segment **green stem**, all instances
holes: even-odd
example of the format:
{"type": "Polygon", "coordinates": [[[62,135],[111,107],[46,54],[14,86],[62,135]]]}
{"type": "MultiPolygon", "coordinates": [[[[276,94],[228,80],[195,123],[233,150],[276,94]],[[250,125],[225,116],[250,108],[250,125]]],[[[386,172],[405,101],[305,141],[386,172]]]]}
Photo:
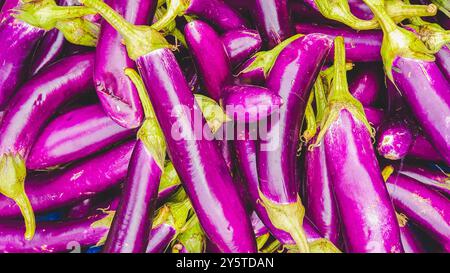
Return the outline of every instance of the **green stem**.
{"type": "Polygon", "coordinates": [[[163,30],[163,29],[167,28],[167,26],[174,22],[174,21],[178,15],[179,16],[183,15],[186,10],[189,6],[191,1],[187,0],[167,0],[167,11],[164,16],[163,16],[156,22],[152,25],[153,28],[159,31],[163,30]]]}
{"type": "Polygon", "coordinates": [[[190,253],[203,253],[205,249],[206,243],[206,238],[204,233],[199,222],[198,217],[194,214],[187,222],[181,231],[177,239],[186,249],[190,253]]]}
{"type": "Polygon", "coordinates": [[[162,48],[171,48],[171,46],[161,34],[150,26],[136,26],[128,22],[119,14],[105,3],[99,0],[79,0],[83,4],[94,9],[113,27],[122,35],[125,44],[127,48],[128,54],[131,59],[135,60],[142,56],[146,55],[155,50],[162,48]]]}
{"type": "Polygon", "coordinates": [[[431,2],[437,6],[438,6],[439,10],[444,13],[447,17],[450,17],[450,2],[447,0],[431,0],[431,2]]]}
{"type": "Polygon", "coordinates": [[[319,76],[314,85],[314,90],[316,106],[316,123],[320,123],[324,115],[324,113],[327,103],[326,94],[322,80],[321,76],[319,76]]]}
{"type": "Polygon", "coordinates": [[[301,136],[302,141],[306,143],[308,143],[314,136],[316,134],[317,128],[316,120],[314,110],[312,106],[312,105],[314,98],[314,92],[311,92],[306,106],[305,113],[306,128],[301,136]]]}
{"type": "Polygon", "coordinates": [[[436,15],[437,11],[437,7],[433,4],[427,5],[412,5],[401,0],[387,0],[385,6],[387,14],[397,23],[402,21],[408,18],[415,17],[423,17],[432,16],[436,15]]]}

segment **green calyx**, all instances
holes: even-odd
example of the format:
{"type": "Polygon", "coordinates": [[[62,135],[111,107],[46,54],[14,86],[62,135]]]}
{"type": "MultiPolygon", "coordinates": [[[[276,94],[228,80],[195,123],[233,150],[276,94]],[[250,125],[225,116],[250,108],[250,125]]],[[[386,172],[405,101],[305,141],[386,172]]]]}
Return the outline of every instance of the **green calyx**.
{"type": "Polygon", "coordinates": [[[222,124],[231,120],[226,114],[221,106],[214,100],[206,96],[198,94],[194,94],[196,101],[212,132],[215,133],[221,128],[222,124]]]}
{"type": "MultiPolygon", "coordinates": [[[[181,43],[183,46],[187,48],[187,45],[184,34],[177,28],[175,19],[169,23],[167,25],[165,28],[161,30],[165,35],[169,35],[173,36],[176,40],[176,41],[181,43]]],[[[156,10],[155,14],[155,18],[158,20],[163,17],[166,13],[166,9],[164,7],[160,7],[156,10]]]]}
{"type": "Polygon", "coordinates": [[[423,17],[432,16],[436,15],[437,11],[437,7],[433,4],[427,5],[412,5],[409,3],[402,0],[385,0],[385,9],[389,17],[393,19],[395,23],[399,23],[406,19],[416,17],[423,17]]]}
{"type": "Polygon", "coordinates": [[[246,68],[239,72],[239,74],[261,69],[264,73],[264,77],[266,78],[273,66],[277,58],[283,49],[292,42],[303,36],[302,34],[298,34],[286,39],[272,49],[268,51],[261,51],[252,56],[252,62],[246,68]]]}
{"type": "Polygon", "coordinates": [[[427,22],[423,20],[420,17],[410,18],[411,25],[406,25],[411,28],[412,28],[423,42],[424,42],[428,49],[429,49],[434,53],[438,52],[442,47],[447,45],[450,41],[450,31],[442,28],[439,24],[427,22]]]}
{"type": "Polygon", "coordinates": [[[188,198],[182,201],[178,202],[171,202],[167,203],[160,208],[157,212],[155,217],[153,221],[153,227],[156,227],[162,224],[166,224],[172,226],[176,231],[176,237],[182,230],[182,229],[186,224],[192,208],[191,204],[188,198]]]}
{"type": "Polygon", "coordinates": [[[152,106],[144,83],[142,79],[139,75],[135,70],[130,68],[126,68],[124,72],[130,79],[135,85],[139,95],[141,103],[143,107],[145,116],[146,117],[141,127],[138,131],[137,135],[138,139],[142,141],[147,149],[152,155],[159,167],[163,170],[166,154],[166,144],[165,139],[155,114],[152,106]]]}
{"type": "Polygon", "coordinates": [[[178,186],[181,185],[181,181],[172,163],[171,161],[167,162],[161,177],[158,192],[161,192],[165,190],[174,186],[178,186]]]}
{"type": "Polygon", "coordinates": [[[375,15],[376,18],[379,22],[384,33],[383,38],[381,53],[384,65],[385,71],[390,80],[393,81],[392,69],[394,60],[399,56],[407,58],[417,59],[427,61],[434,61],[433,52],[427,48],[425,44],[413,33],[397,26],[395,22],[389,17],[384,7],[382,0],[363,0],[369,7],[375,15]]]}
{"type": "Polygon", "coordinates": [[[23,215],[26,228],[25,235],[24,234],[25,239],[30,240],[34,237],[36,225],[34,213],[27,195],[25,191],[24,184],[26,176],[26,171],[25,160],[20,155],[4,154],[0,156],[0,193],[14,200],[23,215]]]}
{"type": "Polygon", "coordinates": [[[95,47],[97,45],[98,37],[100,30],[100,26],[87,20],[80,18],[75,19],[58,21],[56,24],[56,28],[62,32],[64,36],[69,42],[73,44],[91,47],[95,47]]]}
{"type": "Polygon", "coordinates": [[[346,109],[356,118],[365,124],[365,125],[373,138],[376,133],[369,123],[364,112],[364,108],[360,102],[352,96],[348,89],[347,74],[346,70],[344,38],[340,36],[337,36],[334,41],[335,50],[334,69],[334,76],[331,83],[330,93],[327,98],[328,105],[323,112],[323,116],[321,120],[320,131],[314,144],[310,145],[310,149],[319,146],[328,128],[337,120],[342,109],[346,109]]]}
{"type": "Polygon", "coordinates": [[[282,230],[290,234],[300,252],[303,253],[309,253],[310,251],[309,247],[303,227],[303,221],[305,213],[305,209],[301,202],[300,196],[297,197],[297,201],[293,203],[283,204],[276,203],[267,198],[262,192],[259,192],[259,197],[258,201],[265,209],[271,222],[275,228],[282,230]]]}
{"type": "Polygon", "coordinates": [[[175,20],[177,16],[182,16],[190,4],[190,0],[167,0],[166,3],[167,8],[167,12],[155,22],[152,26],[155,30],[161,31],[167,28],[170,24],[174,24],[175,20]]]}
{"type": "MultiPolygon", "coordinates": [[[[202,229],[197,216],[194,214],[187,222],[183,228],[181,229],[180,233],[177,237],[177,241],[186,249],[188,253],[203,253],[206,247],[206,237],[202,229]]],[[[174,245],[173,252],[179,251],[180,249],[176,247],[178,245],[174,245]]]]}
{"type": "Polygon", "coordinates": [[[162,34],[153,28],[148,26],[137,26],[128,22],[119,14],[106,4],[100,0],[80,0],[80,2],[86,6],[94,9],[113,27],[122,35],[125,44],[130,58],[135,60],[142,56],[146,55],[155,50],[163,48],[173,48],[173,46],[169,44],[162,34]]]}

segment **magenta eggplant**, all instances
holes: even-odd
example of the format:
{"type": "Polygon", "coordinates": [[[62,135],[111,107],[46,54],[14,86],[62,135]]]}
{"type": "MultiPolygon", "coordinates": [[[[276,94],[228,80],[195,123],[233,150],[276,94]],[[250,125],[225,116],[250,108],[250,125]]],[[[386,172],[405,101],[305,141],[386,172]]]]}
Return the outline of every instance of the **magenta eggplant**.
{"type": "MultiPolygon", "coordinates": [[[[131,141],[120,145],[104,153],[76,164],[66,169],[47,175],[41,175],[27,179],[25,188],[30,200],[31,205],[36,212],[42,212],[69,205],[93,196],[114,186],[119,184],[126,176],[128,167],[135,141],[131,141]]],[[[20,211],[17,205],[12,200],[5,197],[0,197],[0,217],[16,217],[20,215],[20,211]]]]}
{"type": "Polygon", "coordinates": [[[439,162],[443,161],[441,155],[437,152],[435,148],[430,142],[423,134],[421,131],[416,137],[410,148],[408,152],[408,157],[424,160],[439,162]]]}
{"type": "Polygon", "coordinates": [[[65,45],[65,39],[63,33],[56,29],[52,29],[43,36],[35,50],[33,55],[31,68],[29,74],[31,77],[35,75],[44,68],[54,62],[60,57],[63,52],[63,49],[65,45]]]}
{"type": "Polygon", "coordinates": [[[415,139],[417,133],[415,129],[413,124],[404,116],[393,116],[386,121],[377,131],[377,148],[378,154],[389,160],[397,160],[402,159],[407,156],[415,139]]]}
{"type": "Polygon", "coordinates": [[[368,121],[374,128],[378,128],[382,123],[384,118],[384,111],[385,110],[367,106],[363,108],[368,121]]]}
{"type": "Polygon", "coordinates": [[[225,112],[229,118],[231,117],[240,122],[255,122],[269,116],[282,106],[282,98],[267,88],[249,85],[231,85],[233,86],[228,86],[223,89],[224,96],[222,103],[225,108],[225,112]]]}
{"type": "Polygon", "coordinates": [[[245,30],[237,30],[229,31],[222,35],[221,39],[229,58],[232,67],[236,67],[249,58],[254,54],[259,51],[262,45],[262,41],[259,33],[253,30],[243,29],[245,30]]]}
{"type": "Polygon", "coordinates": [[[442,170],[431,170],[427,168],[419,166],[403,164],[395,167],[399,174],[406,176],[415,180],[433,189],[444,193],[448,196],[450,196],[450,180],[449,175],[442,170]]]}
{"type": "Polygon", "coordinates": [[[167,247],[174,238],[175,238],[176,234],[176,229],[172,226],[168,224],[164,223],[163,223],[152,229],[150,233],[150,238],[146,249],[146,253],[160,253],[164,252],[167,247]]]}
{"type": "Polygon", "coordinates": [[[100,105],[92,105],[73,110],[58,117],[48,124],[37,139],[31,150],[26,162],[27,168],[34,170],[39,170],[51,168],[59,165],[63,165],[82,158],[99,151],[115,143],[130,137],[135,131],[124,128],[118,125],[107,116],[100,105]]]}
{"type": "Polygon", "coordinates": [[[376,101],[381,91],[382,85],[381,87],[382,80],[380,71],[373,67],[377,64],[367,64],[357,68],[359,69],[356,74],[353,78],[349,85],[349,89],[351,94],[365,106],[369,106],[373,105],[376,101]]]}
{"type": "Polygon", "coordinates": [[[186,24],[184,30],[187,43],[191,53],[196,62],[196,66],[202,79],[205,90],[212,99],[219,101],[222,96],[222,88],[232,80],[231,68],[229,60],[223,44],[219,36],[212,27],[202,21],[196,20],[186,24]]]}
{"type": "MultiPolygon", "coordinates": [[[[142,108],[136,88],[130,80],[124,73],[124,68],[135,68],[134,62],[128,57],[126,49],[122,42],[122,38],[118,32],[108,23],[105,20],[101,25],[101,29],[96,50],[94,77],[97,93],[104,110],[112,119],[120,125],[127,128],[135,128],[139,126],[143,119],[143,115],[142,108]]],[[[153,16],[157,1],[151,0],[136,0],[132,1],[124,0],[108,0],[107,3],[130,22],[134,24],[145,25],[150,21],[153,16]]]]}
{"type": "Polygon", "coordinates": [[[450,50],[449,45],[445,45],[440,51],[436,53],[435,58],[436,56],[436,62],[440,69],[447,79],[449,82],[450,80],[450,50]]]}
{"type": "Polygon", "coordinates": [[[387,180],[387,187],[397,209],[400,212],[435,238],[438,242],[446,251],[450,251],[450,205],[448,200],[445,196],[406,176],[399,174],[392,174],[387,180]]]}
{"type": "Polygon", "coordinates": [[[36,233],[33,240],[28,241],[23,238],[23,228],[18,228],[21,224],[13,221],[0,223],[0,253],[47,253],[70,252],[81,252],[82,248],[98,244],[107,235],[111,221],[111,212],[106,213],[100,213],[91,217],[63,222],[59,222],[39,223],[36,229],[36,233]]]}
{"type": "Polygon", "coordinates": [[[290,15],[288,9],[287,0],[254,0],[250,9],[252,16],[261,35],[268,48],[272,48],[287,38],[293,35],[293,27],[290,21],[290,15]]]}
{"type": "MultiPolygon", "coordinates": [[[[400,231],[402,244],[404,249],[405,253],[422,253],[426,252],[425,246],[424,246],[420,240],[420,238],[416,235],[411,223],[406,219],[405,219],[402,224],[399,220],[400,231]]],[[[407,217],[402,217],[405,218],[407,217]]]]}
{"type": "MultiPolygon", "coordinates": [[[[358,32],[351,29],[325,26],[321,26],[314,24],[300,23],[295,25],[297,33],[305,34],[316,33],[322,33],[330,36],[331,39],[339,35],[345,37],[346,52],[347,60],[357,62],[367,62],[380,61],[381,57],[380,52],[382,40],[382,32],[377,30],[360,31],[358,32]]],[[[329,60],[332,60],[333,54],[329,54],[329,60]]]]}

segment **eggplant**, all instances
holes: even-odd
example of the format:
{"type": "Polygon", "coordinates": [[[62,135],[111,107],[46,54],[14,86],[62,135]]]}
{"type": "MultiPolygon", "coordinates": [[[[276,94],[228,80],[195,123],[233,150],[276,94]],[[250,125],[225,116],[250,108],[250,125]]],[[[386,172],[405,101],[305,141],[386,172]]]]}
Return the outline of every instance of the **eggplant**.
{"type": "Polygon", "coordinates": [[[223,1],[219,0],[175,0],[168,2],[167,13],[155,23],[151,26],[155,29],[159,31],[165,28],[174,21],[177,16],[188,15],[194,15],[209,22],[224,32],[239,29],[247,29],[248,27],[247,22],[242,18],[240,14],[223,1]]]}
{"type": "Polygon", "coordinates": [[[81,159],[91,154],[104,149],[120,141],[131,137],[135,131],[124,128],[118,125],[107,116],[100,105],[91,105],[76,109],[58,117],[49,123],[36,140],[30,152],[26,162],[27,169],[38,170],[53,168],[81,159]]]}
{"type": "Polygon", "coordinates": [[[290,16],[288,8],[287,0],[254,0],[250,6],[250,11],[263,40],[269,49],[273,48],[284,40],[293,35],[293,27],[290,20],[290,16]]]}
{"type": "Polygon", "coordinates": [[[415,232],[411,222],[407,218],[405,215],[401,214],[397,214],[397,216],[399,224],[402,243],[405,253],[424,253],[426,249],[422,242],[421,243],[420,239],[415,232]]]}
{"type": "Polygon", "coordinates": [[[269,89],[257,86],[245,85],[231,85],[233,86],[228,86],[223,89],[223,99],[222,103],[225,108],[225,112],[228,117],[233,117],[236,121],[245,122],[255,122],[269,116],[282,106],[282,98],[269,89]]]}
{"type": "Polygon", "coordinates": [[[62,222],[58,222],[38,223],[33,240],[24,240],[22,233],[24,228],[17,228],[20,224],[14,221],[2,222],[0,225],[0,253],[47,253],[70,252],[80,252],[82,248],[94,245],[101,245],[108,232],[114,213],[110,211],[100,212],[96,215],[82,219],[73,220],[62,222]]]}
{"type": "Polygon", "coordinates": [[[289,44],[281,51],[270,72],[267,81],[267,87],[281,97],[283,101],[283,105],[269,117],[267,132],[261,138],[257,154],[258,166],[260,201],[264,206],[273,225],[279,229],[283,230],[291,235],[302,253],[309,251],[302,228],[304,209],[298,194],[299,184],[295,177],[297,151],[299,143],[300,126],[308,98],[315,79],[319,73],[332,44],[327,36],[319,34],[311,34],[297,39],[289,44]],[[307,49],[312,47],[316,49],[312,53],[307,49]]]}
{"type": "Polygon", "coordinates": [[[71,99],[86,93],[93,85],[92,78],[94,57],[91,53],[71,56],[56,63],[23,85],[12,100],[2,121],[0,129],[0,168],[1,177],[0,192],[16,201],[22,211],[27,228],[26,238],[32,239],[34,227],[34,219],[33,210],[24,191],[24,182],[26,175],[26,160],[34,142],[43,126],[59,107],[71,99]]]}
{"type": "Polygon", "coordinates": [[[445,76],[448,81],[450,81],[450,49],[448,45],[446,45],[442,47],[442,49],[438,52],[437,52],[435,56],[436,58],[436,62],[442,72],[445,76]]]}
{"type": "Polygon", "coordinates": [[[370,106],[374,104],[379,96],[381,92],[381,87],[382,79],[380,76],[381,72],[376,69],[374,69],[373,64],[366,64],[359,68],[358,69],[355,76],[352,79],[349,85],[349,90],[351,94],[365,106],[370,106]]]}
{"type": "Polygon", "coordinates": [[[222,252],[256,252],[256,245],[249,218],[218,147],[216,143],[205,134],[212,133],[207,130],[196,131],[194,127],[194,119],[200,120],[199,124],[203,129],[206,122],[199,112],[199,107],[194,98],[167,41],[152,27],[137,27],[127,22],[118,14],[101,1],[95,0],[82,0],[84,4],[95,9],[111,24],[120,32],[128,49],[128,55],[137,62],[137,66],[147,88],[149,97],[166,140],[168,152],[172,162],[178,173],[189,198],[203,228],[209,239],[219,246],[222,252]]]}
{"type": "Polygon", "coordinates": [[[121,202],[116,213],[109,233],[103,251],[107,253],[141,253],[145,252],[148,242],[151,228],[153,213],[156,205],[160,180],[164,167],[166,152],[165,140],[151,104],[148,98],[144,84],[136,71],[129,68],[125,70],[125,74],[131,78],[138,90],[139,96],[144,109],[145,119],[144,123],[138,132],[138,140],[133,150],[128,169],[128,175],[123,188],[121,202]]]}
{"type": "Polygon", "coordinates": [[[384,118],[384,113],[383,109],[380,109],[372,107],[367,106],[363,108],[368,121],[374,128],[378,128],[381,125],[384,118]]]}
{"type": "MultiPolygon", "coordinates": [[[[450,219],[448,198],[418,182],[411,178],[401,174],[392,173],[386,180],[388,190],[398,211],[403,214],[409,219],[420,227],[434,238],[443,248],[447,253],[450,248],[450,219]]],[[[387,168],[393,168],[389,166],[387,168]]],[[[385,169],[384,171],[389,172],[385,169]]]]}
{"type": "Polygon", "coordinates": [[[415,139],[417,134],[417,130],[415,130],[414,125],[405,115],[397,114],[393,114],[388,120],[384,122],[382,126],[377,130],[377,148],[378,154],[389,160],[399,160],[405,158],[408,154],[415,139]]]}
{"type": "Polygon", "coordinates": [[[423,134],[424,133],[419,133],[416,137],[410,148],[408,152],[408,157],[424,160],[432,161],[437,162],[441,162],[443,161],[441,155],[437,152],[435,148],[430,142],[423,134]]]}
{"type": "MultiPolygon", "coordinates": [[[[381,60],[380,52],[382,40],[382,32],[377,30],[360,31],[358,32],[350,29],[339,27],[332,27],[313,24],[299,23],[295,25],[297,33],[305,34],[318,33],[322,33],[328,35],[332,39],[339,35],[345,37],[346,53],[346,57],[348,61],[359,62],[372,62],[381,60]]],[[[329,54],[329,61],[332,61],[333,54],[329,54]]]]}
{"type": "Polygon", "coordinates": [[[388,77],[400,91],[416,119],[430,141],[443,158],[447,164],[450,164],[450,125],[447,121],[450,116],[450,84],[434,61],[432,53],[418,37],[413,33],[399,27],[395,23],[381,6],[378,0],[364,0],[379,21],[384,33],[383,42],[381,53],[386,73],[388,77]]]}
{"type": "Polygon", "coordinates": [[[188,23],[184,28],[185,37],[190,51],[196,63],[197,68],[204,85],[206,93],[213,99],[217,101],[222,97],[222,88],[226,85],[230,83],[232,79],[231,68],[229,60],[223,44],[219,36],[212,27],[201,21],[195,20],[188,23]]]}
{"type": "Polygon", "coordinates": [[[236,67],[242,63],[255,53],[259,51],[262,45],[262,41],[259,33],[253,30],[245,29],[243,30],[235,30],[229,31],[225,33],[220,37],[227,53],[232,67],[236,67]]]}
{"type": "Polygon", "coordinates": [[[345,246],[349,252],[403,252],[398,225],[393,205],[382,177],[378,163],[372,144],[372,130],[365,116],[362,104],[349,93],[345,67],[345,51],[344,38],[339,36],[334,40],[335,52],[335,72],[330,93],[328,97],[328,104],[322,120],[316,142],[311,148],[324,145],[327,166],[330,176],[335,199],[337,204],[342,227],[345,246]]]}
{"type": "MultiPolygon", "coordinates": [[[[135,63],[127,55],[126,47],[122,44],[122,39],[119,33],[107,22],[103,21],[101,25],[101,29],[96,51],[94,78],[97,93],[104,110],[112,119],[120,125],[126,128],[135,128],[141,125],[143,118],[143,111],[139,99],[138,93],[134,85],[124,73],[124,68],[135,68],[135,63]]],[[[133,1],[123,0],[118,1],[108,0],[107,3],[127,20],[134,24],[145,25],[152,19],[156,6],[157,1],[153,0],[137,0],[133,1]]]]}
{"type": "Polygon", "coordinates": [[[438,168],[435,170],[431,170],[427,168],[419,166],[413,165],[403,164],[395,167],[397,172],[400,174],[413,179],[433,189],[441,192],[450,197],[450,182],[449,175],[442,170],[438,168]]]}
{"type": "Polygon", "coordinates": [[[57,29],[52,29],[46,33],[39,42],[37,47],[33,55],[32,61],[32,65],[28,74],[32,77],[36,75],[40,71],[48,65],[59,59],[61,56],[65,42],[64,34],[57,29]]]}

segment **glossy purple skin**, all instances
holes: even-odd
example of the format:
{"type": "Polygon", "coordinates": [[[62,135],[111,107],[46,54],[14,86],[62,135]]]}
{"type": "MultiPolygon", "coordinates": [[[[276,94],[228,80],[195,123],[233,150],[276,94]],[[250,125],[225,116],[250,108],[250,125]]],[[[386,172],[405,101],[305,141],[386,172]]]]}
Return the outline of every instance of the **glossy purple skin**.
{"type": "Polygon", "coordinates": [[[257,155],[260,190],[266,197],[276,203],[285,204],[297,201],[299,189],[299,181],[294,177],[297,163],[297,150],[299,142],[299,132],[309,94],[315,80],[331,47],[331,42],[325,35],[317,34],[312,34],[297,39],[284,48],[281,52],[269,74],[267,81],[267,87],[282,98],[283,104],[278,111],[275,111],[271,117],[278,119],[268,123],[267,134],[260,142],[260,148],[257,155]],[[309,50],[314,47],[314,51],[309,50]]]}
{"type": "Polygon", "coordinates": [[[28,169],[37,170],[63,165],[82,158],[99,151],[117,142],[125,139],[133,135],[134,130],[127,129],[120,126],[110,119],[104,112],[100,105],[92,105],[73,110],[58,117],[48,124],[37,139],[31,150],[26,163],[28,169]]]}
{"type": "Polygon", "coordinates": [[[432,170],[419,166],[409,165],[403,164],[397,167],[398,173],[411,178],[433,189],[441,192],[446,194],[450,197],[450,180],[448,175],[442,171],[432,170]]]}
{"type": "Polygon", "coordinates": [[[32,63],[30,71],[30,77],[35,75],[44,68],[55,61],[58,60],[62,53],[65,44],[65,40],[64,36],[58,29],[53,29],[45,33],[45,34],[39,43],[35,51],[33,56],[32,63]]]}
{"type": "Polygon", "coordinates": [[[163,253],[169,244],[175,237],[176,233],[176,229],[173,227],[167,224],[163,223],[156,227],[151,230],[150,234],[150,238],[146,249],[146,253],[163,253]]]}
{"type": "Polygon", "coordinates": [[[121,202],[115,216],[103,250],[106,253],[142,253],[146,250],[151,228],[153,215],[157,200],[159,183],[162,172],[151,153],[142,141],[138,141],[135,145],[128,169],[128,176],[123,188],[121,202]]]}
{"type": "Polygon", "coordinates": [[[251,65],[254,60],[254,56],[241,65],[238,69],[238,76],[239,80],[243,83],[249,84],[264,85],[266,78],[264,74],[264,70],[262,68],[258,68],[244,72],[245,69],[251,65]]]}
{"type": "Polygon", "coordinates": [[[449,45],[445,45],[447,46],[442,47],[440,51],[435,54],[436,59],[436,63],[439,67],[441,71],[449,82],[450,80],[450,50],[449,45]]]}
{"type": "Polygon", "coordinates": [[[282,41],[293,35],[293,28],[290,21],[290,16],[287,3],[287,0],[254,0],[250,9],[252,16],[261,35],[263,40],[269,48],[273,48],[282,41]]]}
{"type": "MultiPolygon", "coordinates": [[[[138,93],[133,83],[124,72],[124,68],[135,68],[135,64],[128,56],[125,45],[122,42],[122,37],[108,22],[104,21],[101,24],[101,29],[96,50],[94,77],[97,93],[101,103],[106,113],[116,122],[120,125],[127,128],[135,128],[139,126],[143,119],[143,112],[138,93]]],[[[133,24],[142,25],[147,25],[153,16],[157,1],[153,0],[136,0],[132,1],[124,0],[109,0],[105,2],[108,4],[128,21],[133,24]]]]}
{"type": "Polygon", "coordinates": [[[194,120],[199,118],[201,131],[207,125],[181,71],[173,53],[168,49],[158,49],[137,59],[139,71],[149,91],[149,96],[166,140],[168,151],[173,164],[192,203],[194,209],[205,232],[209,239],[219,246],[222,252],[256,252],[256,245],[250,221],[225,162],[215,141],[203,134],[207,133],[195,131],[194,120]],[[173,126],[180,129],[176,132],[172,132],[173,126]],[[178,132],[184,132],[181,136],[178,132]]]}
{"type": "Polygon", "coordinates": [[[66,219],[80,219],[88,216],[94,204],[94,200],[90,198],[91,199],[86,199],[84,200],[80,203],[70,209],[66,217],[68,218],[66,219]]]}
{"type": "MultiPolygon", "coordinates": [[[[380,61],[381,57],[380,53],[382,40],[382,32],[377,30],[363,31],[358,32],[348,28],[342,27],[334,27],[304,23],[300,23],[295,25],[297,33],[305,34],[316,33],[322,33],[330,36],[330,39],[334,39],[337,36],[343,36],[346,50],[346,59],[355,62],[369,62],[380,61]]],[[[328,60],[332,62],[334,55],[333,49],[328,56],[328,60]]]]}
{"type": "Polygon", "coordinates": [[[222,96],[222,88],[232,80],[231,68],[229,60],[223,44],[217,32],[209,25],[199,20],[189,22],[184,28],[184,32],[187,44],[192,55],[206,91],[209,96],[218,102],[222,96]]]}
{"type": "Polygon", "coordinates": [[[397,210],[405,215],[411,221],[418,225],[428,233],[433,236],[446,251],[450,251],[450,204],[447,197],[406,176],[393,174],[387,181],[387,187],[397,210]]]}
{"type": "Polygon", "coordinates": [[[26,240],[23,235],[23,228],[21,222],[13,222],[15,221],[4,222],[0,224],[0,253],[52,253],[77,251],[81,251],[80,247],[88,247],[96,244],[107,234],[109,227],[102,225],[95,225],[96,222],[105,218],[108,214],[100,213],[92,217],[62,222],[46,222],[37,223],[36,232],[32,240],[26,240]]]}
{"type": "Polygon", "coordinates": [[[306,177],[305,184],[306,196],[305,205],[306,213],[311,221],[315,224],[316,227],[323,236],[328,239],[336,245],[339,245],[340,233],[339,218],[337,206],[333,195],[330,176],[327,167],[324,145],[320,145],[320,146],[310,151],[308,150],[306,155],[305,162],[306,177]]]}
{"type": "Polygon", "coordinates": [[[386,121],[377,131],[377,148],[378,154],[388,159],[392,160],[396,160],[403,159],[408,154],[411,147],[415,139],[416,133],[411,124],[407,120],[402,118],[392,118],[386,121]]]}
{"type": "Polygon", "coordinates": [[[413,59],[409,59],[398,57],[394,61],[392,71],[394,82],[401,92],[404,98],[421,127],[430,141],[443,158],[448,165],[450,165],[450,84],[434,62],[429,62],[413,59]]]}
{"type": "Polygon", "coordinates": [[[247,29],[247,23],[241,15],[223,1],[219,0],[189,0],[190,4],[186,11],[186,14],[198,15],[201,19],[204,19],[210,22],[224,32],[232,30],[241,29],[247,29]]]}
{"type": "Polygon", "coordinates": [[[370,106],[374,104],[378,97],[381,90],[381,86],[382,80],[379,71],[372,66],[367,65],[360,68],[355,76],[352,80],[349,85],[349,90],[351,94],[365,106],[370,106]]]}
{"type": "Polygon", "coordinates": [[[256,122],[271,115],[275,111],[279,109],[283,103],[281,97],[277,95],[269,89],[262,87],[251,85],[234,85],[223,88],[224,96],[222,103],[225,108],[225,112],[228,117],[232,117],[239,122],[256,122]]]}
{"type": "Polygon", "coordinates": [[[369,122],[374,128],[378,128],[381,125],[384,118],[384,111],[385,110],[367,106],[363,108],[364,109],[366,117],[369,122]]]}
{"type": "Polygon", "coordinates": [[[251,219],[252,225],[254,232],[255,236],[258,237],[263,235],[269,232],[268,228],[266,227],[255,211],[253,211],[251,215],[251,219]]]}
{"type": "Polygon", "coordinates": [[[400,231],[401,239],[405,254],[406,253],[422,253],[426,252],[424,247],[420,240],[416,235],[412,229],[411,224],[408,223],[404,226],[400,225],[400,231]]]}
{"type": "Polygon", "coordinates": [[[399,228],[394,209],[381,174],[380,168],[373,149],[371,137],[367,128],[362,122],[354,118],[350,112],[345,108],[339,111],[338,119],[333,122],[325,134],[323,144],[325,148],[327,165],[332,182],[333,191],[338,207],[346,247],[349,252],[365,253],[370,252],[402,252],[399,228]]]}
{"type": "Polygon", "coordinates": [[[348,1],[351,12],[357,17],[364,20],[368,20],[373,19],[374,16],[372,12],[368,6],[361,0],[350,0],[348,1]]]}
{"type": "Polygon", "coordinates": [[[221,36],[221,39],[229,58],[232,67],[235,67],[239,65],[249,58],[254,54],[260,50],[262,43],[259,33],[253,30],[244,29],[242,30],[236,30],[227,32],[221,36]]]}
{"type": "MultiPolygon", "coordinates": [[[[44,212],[72,204],[93,196],[117,185],[126,177],[129,162],[135,141],[130,141],[114,148],[104,153],[76,164],[66,169],[53,174],[30,177],[25,184],[25,188],[33,208],[36,213],[44,212]]],[[[21,215],[19,209],[13,200],[2,196],[0,199],[0,217],[17,217],[21,215]]]]}
{"type": "Polygon", "coordinates": [[[26,159],[31,148],[43,126],[56,111],[60,107],[75,97],[83,95],[93,87],[92,77],[93,69],[94,57],[92,53],[86,53],[68,57],[54,64],[43,71],[20,88],[17,93],[11,101],[2,122],[0,129],[0,155],[7,153],[19,154],[26,159]]]}
{"type": "Polygon", "coordinates": [[[0,61],[1,65],[0,74],[0,109],[3,110],[6,106],[11,97],[27,77],[29,66],[27,62],[31,56],[36,45],[39,40],[44,34],[44,30],[29,25],[20,20],[16,19],[11,15],[13,11],[6,11],[5,6],[1,15],[0,30],[0,38],[3,43],[8,45],[8,49],[0,51],[0,61]]]}
{"type": "Polygon", "coordinates": [[[443,160],[442,159],[441,155],[437,152],[435,148],[425,136],[421,133],[419,133],[416,137],[413,143],[408,152],[408,157],[424,160],[437,162],[437,161],[441,162],[443,160]]]}

